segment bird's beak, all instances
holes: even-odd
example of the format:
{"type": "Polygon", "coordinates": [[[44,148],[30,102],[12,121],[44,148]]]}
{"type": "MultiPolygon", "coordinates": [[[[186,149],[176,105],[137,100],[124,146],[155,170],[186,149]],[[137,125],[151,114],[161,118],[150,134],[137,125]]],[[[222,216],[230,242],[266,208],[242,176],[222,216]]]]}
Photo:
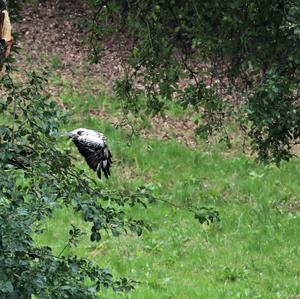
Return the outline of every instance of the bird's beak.
{"type": "Polygon", "coordinates": [[[64,132],[59,136],[62,137],[72,137],[72,133],[70,132],[64,132]]]}

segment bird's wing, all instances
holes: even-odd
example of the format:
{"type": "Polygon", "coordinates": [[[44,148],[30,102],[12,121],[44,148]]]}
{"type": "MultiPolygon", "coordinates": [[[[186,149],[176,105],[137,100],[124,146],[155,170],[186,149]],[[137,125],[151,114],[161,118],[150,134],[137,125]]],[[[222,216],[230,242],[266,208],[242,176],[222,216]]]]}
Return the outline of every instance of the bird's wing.
{"type": "Polygon", "coordinates": [[[90,167],[91,168],[95,171],[97,170],[98,162],[99,164],[98,157],[98,151],[95,149],[91,147],[86,145],[86,144],[81,142],[80,140],[76,138],[76,139],[74,138],[73,140],[75,144],[82,156],[83,156],[90,167]]]}
{"type": "Polygon", "coordinates": [[[101,169],[107,179],[110,174],[110,166],[112,162],[112,156],[105,143],[94,142],[94,140],[87,140],[86,138],[77,138],[72,138],[79,151],[85,159],[90,168],[97,172],[98,177],[101,178],[101,169]]]}

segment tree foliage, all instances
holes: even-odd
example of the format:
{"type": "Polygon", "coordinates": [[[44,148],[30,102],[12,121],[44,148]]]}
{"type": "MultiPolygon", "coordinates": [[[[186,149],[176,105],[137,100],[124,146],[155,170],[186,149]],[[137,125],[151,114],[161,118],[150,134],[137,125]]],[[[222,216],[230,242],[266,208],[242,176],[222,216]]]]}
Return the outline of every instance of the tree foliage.
{"type": "Polygon", "coordinates": [[[30,2],[27,0],[23,1],[13,0],[0,0],[0,11],[1,11],[5,9],[9,10],[10,14],[10,18],[11,16],[12,20],[16,20],[19,19],[20,15],[21,14],[19,14],[22,8],[26,3],[26,2],[30,2]]]}
{"type": "MultiPolygon", "coordinates": [[[[133,282],[127,279],[114,279],[108,270],[101,268],[87,259],[64,255],[64,249],[59,255],[55,255],[49,246],[38,246],[33,239],[33,235],[43,233],[42,226],[43,221],[52,215],[54,210],[67,206],[71,207],[91,226],[90,241],[100,241],[103,232],[116,236],[127,230],[133,231],[140,235],[146,224],[141,220],[127,217],[123,207],[138,204],[146,204],[151,195],[140,188],[134,192],[123,190],[106,190],[98,187],[97,182],[90,178],[82,171],[72,165],[67,152],[58,145],[61,135],[61,127],[68,119],[59,110],[43,89],[47,74],[39,75],[35,73],[29,74],[27,79],[18,82],[10,65],[6,65],[6,71],[0,79],[1,92],[0,109],[1,116],[0,127],[0,286],[0,298],[29,298],[33,295],[37,298],[98,298],[100,289],[109,287],[117,291],[130,290],[133,286],[133,282]]],[[[81,232],[79,228],[71,227],[69,239],[64,248],[76,245],[81,232]]]]}
{"type": "MultiPolygon", "coordinates": [[[[121,1],[89,0],[95,11],[95,17],[90,28],[94,39],[103,38],[113,31],[121,37],[128,36],[135,41],[127,61],[131,69],[117,84],[117,92],[125,104],[126,109],[135,112],[142,108],[153,113],[158,113],[164,110],[168,101],[175,101],[184,106],[191,106],[203,117],[197,132],[205,136],[224,129],[224,122],[234,117],[252,141],[253,146],[262,161],[279,163],[283,159],[290,159],[292,145],[299,139],[300,119],[299,106],[300,22],[300,4],[299,0],[277,1],[230,0],[226,1],[179,1],[175,0],[121,1]],[[139,96],[142,92],[147,98],[146,108],[140,105],[139,96]],[[139,89],[135,84],[136,77],[143,81],[143,88],[139,89]]],[[[97,48],[93,47],[93,54],[97,56],[97,48]]]]}

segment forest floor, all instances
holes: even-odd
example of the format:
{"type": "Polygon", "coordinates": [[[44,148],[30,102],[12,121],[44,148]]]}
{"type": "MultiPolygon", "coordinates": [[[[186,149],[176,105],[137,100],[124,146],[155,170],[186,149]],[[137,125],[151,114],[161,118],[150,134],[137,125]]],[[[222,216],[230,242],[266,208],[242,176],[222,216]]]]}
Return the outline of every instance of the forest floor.
{"type": "MultiPolygon", "coordinates": [[[[95,97],[104,93],[113,95],[113,84],[123,73],[122,60],[127,54],[132,43],[129,39],[123,41],[122,52],[114,37],[106,39],[102,46],[100,63],[89,64],[88,60],[89,56],[89,35],[85,31],[86,21],[92,18],[91,13],[86,6],[77,1],[66,0],[68,1],[49,0],[28,5],[23,9],[20,22],[14,24],[14,30],[20,34],[19,45],[21,49],[16,57],[18,67],[28,71],[46,69],[53,74],[53,80],[49,81],[48,91],[61,103],[60,97],[66,86],[73,93],[95,97]]],[[[194,132],[196,125],[189,117],[184,117],[182,112],[180,119],[168,115],[160,116],[149,116],[152,130],[142,130],[141,135],[145,137],[153,137],[163,139],[175,138],[180,142],[194,148],[197,143],[194,132]]],[[[122,124],[124,119],[122,113],[111,115],[103,109],[91,109],[89,113],[111,122],[115,126],[122,124]]]]}
{"type": "MultiPolygon", "coordinates": [[[[49,91],[59,104],[69,115],[70,121],[65,130],[84,127],[100,130],[107,136],[114,159],[111,179],[98,181],[99,187],[133,189],[145,184],[160,199],[146,208],[136,207],[127,211],[151,224],[153,231],[144,233],[139,237],[130,233],[124,234],[117,238],[106,236],[98,243],[90,243],[89,238],[90,229],[73,210],[62,208],[44,224],[46,233],[36,237],[37,243],[53,247],[54,253],[60,253],[68,238],[68,232],[71,224],[78,226],[88,235],[81,237],[80,246],[64,251],[79,256],[87,256],[105,268],[112,269],[115,276],[124,276],[140,282],[134,291],[125,294],[103,293],[109,298],[139,298],[143,299],[172,298],[184,299],[199,298],[231,299],[236,298],[285,298],[295,299],[300,297],[300,222],[299,211],[300,203],[300,161],[294,159],[278,168],[273,165],[260,165],[242,153],[239,147],[228,150],[224,144],[208,144],[196,139],[193,134],[194,123],[186,112],[174,106],[172,113],[164,117],[151,117],[142,135],[128,140],[128,130],[118,125],[123,121],[119,103],[112,92],[112,83],[122,72],[120,55],[112,40],[105,43],[102,59],[98,64],[91,65],[87,62],[89,50],[83,21],[89,14],[86,7],[82,6],[79,1],[36,1],[24,9],[21,20],[13,26],[20,35],[20,50],[16,58],[19,68],[25,71],[47,69],[50,75],[49,91]],[[220,222],[201,225],[188,210],[204,207],[209,207],[219,212],[220,222]]],[[[58,144],[64,147],[70,147],[74,165],[93,175],[72,144],[58,144]]]]}

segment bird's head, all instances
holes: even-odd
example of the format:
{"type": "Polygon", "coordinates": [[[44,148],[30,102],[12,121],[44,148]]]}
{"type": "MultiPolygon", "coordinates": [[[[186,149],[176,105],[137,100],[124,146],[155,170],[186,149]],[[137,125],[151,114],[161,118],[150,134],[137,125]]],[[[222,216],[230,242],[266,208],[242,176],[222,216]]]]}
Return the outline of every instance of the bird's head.
{"type": "Polygon", "coordinates": [[[68,132],[67,132],[62,135],[67,136],[71,138],[80,136],[85,133],[87,129],[81,128],[79,128],[72,131],[68,132]]]}

